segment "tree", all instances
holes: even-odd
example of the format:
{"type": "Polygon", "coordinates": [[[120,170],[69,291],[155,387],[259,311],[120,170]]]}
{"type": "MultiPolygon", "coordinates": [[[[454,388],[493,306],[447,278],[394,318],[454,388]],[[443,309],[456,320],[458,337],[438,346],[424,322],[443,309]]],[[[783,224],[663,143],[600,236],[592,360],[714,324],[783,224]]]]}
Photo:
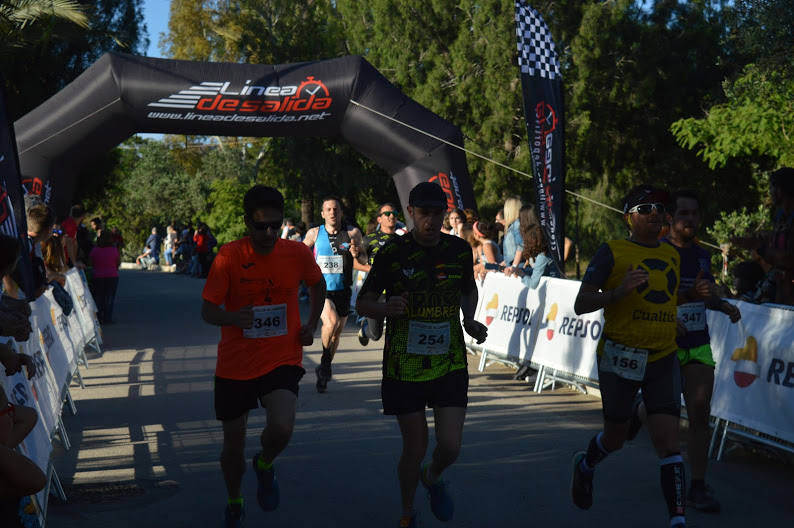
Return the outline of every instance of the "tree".
{"type": "MultiPolygon", "coordinates": [[[[25,18],[11,29],[10,39],[0,44],[0,67],[6,79],[11,119],[15,120],[40,104],[73,80],[107,51],[141,52],[148,44],[141,8],[142,0],[97,0],[79,3],[65,0],[16,0],[2,3],[3,10],[13,6],[25,11],[21,6],[26,6],[31,14],[39,13],[38,18],[25,18]],[[33,9],[34,4],[39,6],[38,10],[33,9]],[[49,11],[54,15],[45,17],[49,11]]],[[[5,19],[0,14],[0,31],[8,27],[6,20],[21,20],[18,13],[17,18],[5,19]]]]}

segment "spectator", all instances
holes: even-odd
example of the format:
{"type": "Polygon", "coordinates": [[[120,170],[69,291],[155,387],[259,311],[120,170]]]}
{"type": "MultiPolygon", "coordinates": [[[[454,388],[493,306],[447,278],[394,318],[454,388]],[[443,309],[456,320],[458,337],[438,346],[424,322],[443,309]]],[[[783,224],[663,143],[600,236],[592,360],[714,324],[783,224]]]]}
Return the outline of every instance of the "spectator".
{"type": "Polygon", "coordinates": [[[502,245],[502,252],[505,266],[511,266],[516,265],[520,262],[522,249],[522,239],[520,229],[519,213],[522,206],[521,200],[517,197],[510,197],[505,202],[503,210],[505,230],[502,245]]]}
{"type": "Polygon", "coordinates": [[[449,222],[450,226],[450,230],[449,234],[456,235],[454,236],[462,237],[462,233],[463,227],[466,222],[466,216],[463,210],[456,208],[451,210],[448,214],[449,222]]]}
{"type": "Polygon", "coordinates": [[[124,247],[124,242],[122,234],[118,227],[112,227],[111,232],[113,241],[113,245],[121,252],[124,247]]]}
{"type": "Polygon", "coordinates": [[[209,266],[209,251],[210,253],[209,242],[208,227],[205,223],[200,223],[193,239],[195,246],[195,259],[196,265],[191,274],[192,277],[202,278],[206,277],[209,266]]]}
{"type": "Polygon", "coordinates": [[[496,214],[494,219],[495,225],[497,232],[497,237],[496,242],[501,246],[505,231],[506,227],[505,225],[504,214],[501,208],[496,214]]]}
{"type": "Polygon", "coordinates": [[[282,225],[281,230],[280,238],[285,239],[290,239],[290,237],[294,231],[294,224],[291,218],[285,217],[282,225]]]}
{"type": "Polygon", "coordinates": [[[152,255],[152,251],[150,247],[145,247],[142,254],[138,255],[136,258],[136,264],[140,266],[142,270],[146,270],[151,268],[155,264],[155,260],[152,255]]]}
{"type": "Polygon", "coordinates": [[[164,242],[164,254],[166,262],[166,265],[170,266],[173,265],[174,259],[174,252],[176,244],[177,238],[177,232],[173,225],[174,224],[169,224],[166,229],[166,236],[164,242]]]}
{"type": "Polygon", "coordinates": [[[464,239],[468,243],[471,248],[472,252],[472,257],[473,265],[477,263],[480,250],[481,243],[475,234],[472,226],[468,224],[464,224],[461,229],[460,237],[464,239]]]}
{"type": "Polygon", "coordinates": [[[770,173],[770,191],[773,202],[773,231],[755,236],[732,238],[731,243],[747,249],[754,249],[756,254],[767,264],[772,268],[766,273],[772,276],[775,283],[775,297],[772,302],[783,304],[794,304],[794,288],[792,284],[794,280],[794,168],[785,167],[770,173]]]}
{"type": "Polygon", "coordinates": [[[156,227],[153,227],[151,233],[147,239],[145,244],[146,248],[150,249],[149,255],[153,258],[155,264],[159,265],[159,256],[160,252],[161,238],[158,234],[156,227]]]}
{"type": "Polygon", "coordinates": [[[28,407],[16,406],[9,402],[4,390],[0,386],[0,526],[11,528],[18,528],[22,526],[18,513],[20,499],[38,492],[46,486],[47,480],[45,475],[32,460],[19,453],[15,449],[33,428],[37,419],[37,415],[34,409],[28,407]]]}
{"type": "Polygon", "coordinates": [[[300,220],[295,226],[294,233],[290,236],[290,240],[302,241],[305,235],[306,231],[306,224],[300,220]]]}
{"type": "Polygon", "coordinates": [[[119,279],[118,269],[120,265],[120,255],[118,249],[114,246],[111,234],[103,230],[97,242],[97,247],[93,248],[90,257],[93,268],[93,293],[97,306],[98,321],[103,324],[112,324],[113,307],[119,279]]]}
{"type": "Polygon", "coordinates": [[[474,234],[480,243],[480,250],[475,261],[475,265],[491,265],[489,269],[494,269],[503,259],[500,248],[495,241],[497,231],[495,224],[487,220],[481,220],[474,223],[472,227],[474,234]]]}
{"type": "Polygon", "coordinates": [[[90,227],[93,232],[93,239],[96,243],[101,233],[104,228],[103,222],[100,217],[95,217],[90,220],[90,227]]]}
{"type": "Polygon", "coordinates": [[[537,287],[542,276],[560,277],[561,273],[552,257],[548,254],[548,244],[542,229],[537,223],[522,231],[524,249],[522,254],[523,266],[510,267],[504,270],[506,275],[520,277],[525,285],[533,289],[537,287]],[[531,260],[534,264],[530,265],[531,260]]]}
{"type": "MultiPolygon", "coordinates": [[[[0,335],[12,337],[19,342],[27,341],[32,330],[29,319],[31,311],[28,303],[5,295],[4,291],[0,305],[0,335]]],[[[20,243],[16,238],[0,233],[0,277],[5,285],[6,276],[12,272],[16,266],[20,252],[20,243]]]]}
{"type": "Polygon", "coordinates": [[[47,283],[54,281],[65,287],[66,279],[65,274],[68,270],[67,261],[63,244],[63,231],[60,226],[56,224],[53,229],[52,236],[41,243],[41,249],[46,271],[47,283]]]}
{"type": "Polygon", "coordinates": [[[467,208],[463,210],[464,212],[465,223],[473,225],[479,221],[479,217],[475,210],[471,208],[467,208]]]}
{"type": "Polygon", "coordinates": [[[77,238],[78,226],[81,225],[82,220],[85,216],[85,212],[80,205],[75,204],[71,207],[70,216],[63,221],[61,225],[64,232],[64,245],[66,252],[67,258],[72,265],[78,266],[78,247],[77,238]]]}
{"type": "MultiPolygon", "coordinates": [[[[41,250],[40,243],[49,239],[52,233],[55,220],[54,214],[48,206],[42,203],[37,203],[27,209],[28,245],[33,272],[33,291],[24,293],[31,294],[33,298],[38,298],[47,290],[47,274],[41,250]]],[[[12,297],[19,297],[19,286],[22,282],[21,270],[17,269],[9,278],[5,280],[6,289],[12,297]]]]}

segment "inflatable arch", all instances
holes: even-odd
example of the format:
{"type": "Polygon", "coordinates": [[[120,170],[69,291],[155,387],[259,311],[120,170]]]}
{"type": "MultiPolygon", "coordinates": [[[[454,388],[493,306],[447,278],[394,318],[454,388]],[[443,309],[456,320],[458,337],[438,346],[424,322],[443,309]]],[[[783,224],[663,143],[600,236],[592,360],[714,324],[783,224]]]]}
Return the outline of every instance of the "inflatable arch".
{"type": "Polygon", "coordinates": [[[464,154],[459,149],[384,117],[388,116],[456,145],[462,145],[462,134],[458,128],[404,95],[362,57],[348,56],[324,61],[279,65],[211,63],[158,59],[109,52],[57,94],[18,120],[15,127],[22,179],[29,193],[42,194],[61,216],[67,212],[74,192],[74,180],[83,166],[137,132],[257,137],[274,136],[340,136],[392,176],[404,208],[411,188],[420,181],[437,181],[448,195],[448,207],[477,208],[464,154]]]}

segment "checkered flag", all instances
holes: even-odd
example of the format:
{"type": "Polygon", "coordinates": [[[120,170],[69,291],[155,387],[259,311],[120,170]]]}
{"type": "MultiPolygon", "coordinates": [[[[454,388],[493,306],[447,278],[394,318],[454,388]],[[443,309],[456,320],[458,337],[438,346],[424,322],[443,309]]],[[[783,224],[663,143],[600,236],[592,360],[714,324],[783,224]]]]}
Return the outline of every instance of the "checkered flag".
{"type": "Polygon", "coordinates": [[[516,25],[517,45],[519,53],[519,64],[521,72],[533,76],[551,79],[556,79],[560,77],[560,69],[558,56],[548,27],[538,12],[520,1],[516,1],[516,25]]]}

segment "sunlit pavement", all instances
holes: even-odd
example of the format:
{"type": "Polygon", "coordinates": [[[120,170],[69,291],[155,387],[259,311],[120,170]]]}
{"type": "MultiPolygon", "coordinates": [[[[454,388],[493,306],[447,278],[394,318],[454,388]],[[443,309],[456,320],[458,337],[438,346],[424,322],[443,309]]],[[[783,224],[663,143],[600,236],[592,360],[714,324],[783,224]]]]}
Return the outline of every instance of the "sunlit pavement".
{"type": "MultiPolygon", "coordinates": [[[[145,527],[189,528],[220,525],[226,498],[218,461],[222,433],[213,411],[212,380],[219,329],[204,324],[199,317],[203,281],[176,274],[122,270],[116,305],[115,324],[104,327],[104,356],[92,359],[83,373],[86,389],[70,388],[79,412],[74,417],[65,409],[64,420],[73,445],[65,452],[56,440],[55,465],[70,501],[50,501],[48,525],[54,528],[145,527]]],[[[601,422],[600,400],[564,388],[535,395],[526,383],[512,380],[512,370],[494,364],[483,373],[476,372],[478,360],[470,356],[470,402],[460,459],[446,474],[456,505],[455,518],[446,524],[432,517],[424,491],[420,487],[416,502],[421,526],[477,527],[588,526],[667,527],[665,506],[660,494],[658,463],[645,432],[599,468],[595,481],[594,507],[587,513],[575,509],[568,496],[571,453],[584,447],[601,422]]],[[[296,427],[291,443],[276,463],[282,498],[279,510],[265,514],[256,505],[254,472],[246,472],[243,487],[247,510],[246,527],[397,527],[400,512],[396,470],[401,441],[395,419],[380,414],[380,342],[361,348],[350,323],[334,363],[334,376],[325,395],[314,390],[314,368],[320,357],[319,337],[306,351],[296,427]]],[[[724,506],[719,516],[691,512],[689,526],[704,527],[788,526],[794,518],[794,470],[769,458],[736,455],[710,467],[710,482],[724,506]]],[[[258,448],[258,437],[264,424],[264,410],[251,412],[247,450],[249,461],[258,448]]]]}

